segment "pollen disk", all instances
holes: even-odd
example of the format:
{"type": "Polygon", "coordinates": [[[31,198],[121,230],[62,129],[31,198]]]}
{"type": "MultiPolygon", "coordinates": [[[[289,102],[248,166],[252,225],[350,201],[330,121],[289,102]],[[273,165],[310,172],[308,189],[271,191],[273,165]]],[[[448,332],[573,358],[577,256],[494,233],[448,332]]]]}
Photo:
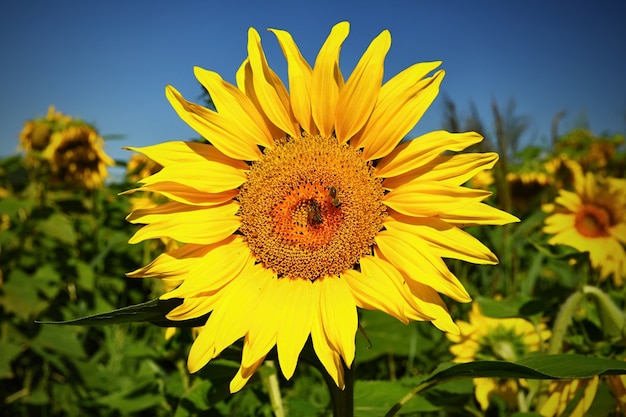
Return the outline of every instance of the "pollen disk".
{"type": "Polygon", "coordinates": [[[326,276],[335,276],[355,265],[361,256],[370,253],[376,233],[381,230],[386,211],[382,199],[384,192],[379,179],[373,178],[373,166],[361,158],[361,152],[345,144],[340,144],[335,137],[305,136],[284,140],[271,149],[265,149],[262,159],[252,164],[246,182],[241,188],[239,198],[241,223],[240,230],[256,259],[281,277],[299,278],[313,281],[326,276]]]}

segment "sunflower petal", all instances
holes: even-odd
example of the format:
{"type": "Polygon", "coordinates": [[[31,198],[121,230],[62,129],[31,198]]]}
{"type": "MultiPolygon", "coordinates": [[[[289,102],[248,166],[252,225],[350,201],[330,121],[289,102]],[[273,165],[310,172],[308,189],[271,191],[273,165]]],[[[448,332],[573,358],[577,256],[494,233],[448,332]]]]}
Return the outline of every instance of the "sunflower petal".
{"type": "Polygon", "coordinates": [[[139,229],[128,242],[132,244],[153,238],[168,237],[186,243],[210,244],[222,240],[236,231],[240,224],[240,219],[235,215],[240,206],[234,202],[216,206],[204,207],[189,206],[176,202],[169,202],[153,208],[135,210],[126,219],[131,223],[142,223],[147,224],[139,229]]]}
{"type": "Polygon", "coordinates": [[[312,70],[309,64],[302,56],[297,46],[288,32],[281,30],[269,29],[277,38],[288,64],[288,73],[290,93],[290,101],[293,113],[300,126],[309,134],[314,135],[318,133],[318,131],[313,120],[311,112],[311,90],[312,70]]]}
{"type": "Polygon", "coordinates": [[[254,90],[261,106],[270,120],[285,132],[292,137],[300,137],[300,132],[291,113],[288,92],[279,77],[269,68],[262,48],[259,34],[254,28],[250,28],[248,32],[248,57],[252,71],[253,82],[254,90]]]}
{"type": "Polygon", "coordinates": [[[239,189],[232,189],[217,193],[209,193],[200,191],[195,188],[176,182],[168,181],[164,181],[148,185],[143,185],[139,188],[130,189],[120,193],[120,195],[127,195],[142,191],[153,192],[161,195],[171,200],[181,203],[194,206],[212,206],[224,203],[234,199],[239,193],[239,189]]]}
{"type": "MultiPolygon", "coordinates": [[[[459,186],[450,185],[439,182],[429,182],[413,181],[399,186],[384,196],[383,201],[387,206],[403,214],[414,216],[428,216],[435,217],[443,213],[462,208],[472,201],[480,201],[489,196],[492,192],[481,190],[475,190],[459,186]]],[[[385,187],[385,181],[382,186],[385,187]]]]}
{"type": "Polygon", "coordinates": [[[344,86],[339,92],[335,118],[336,128],[336,135],[340,142],[345,142],[361,129],[370,117],[380,91],[383,78],[384,66],[384,60],[391,44],[391,37],[389,31],[385,30],[376,38],[372,42],[360,60],[344,86]]]}
{"type": "Polygon", "coordinates": [[[140,277],[145,278],[172,278],[186,275],[198,259],[204,256],[211,249],[205,245],[186,244],[178,248],[161,254],[147,265],[134,271],[127,273],[126,276],[132,278],[140,277]]]}
{"type": "Polygon", "coordinates": [[[440,182],[452,185],[462,185],[473,177],[479,172],[493,167],[498,159],[498,154],[494,153],[471,153],[469,154],[459,154],[451,156],[441,156],[436,158],[427,164],[401,175],[385,179],[385,188],[389,189],[393,189],[405,183],[413,181],[419,178],[419,181],[430,182],[440,182]]]}
{"type": "Polygon", "coordinates": [[[470,302],[471,298],[461,283],[449,270],[443,261],[432,253],[432,252],[421,239],[400,230],[380,232],[375,238],[376,243],[382,254],[397,268],[405,272],[411,279],[432,287],[439,292],[448,296],[459,302],[470,302]]]}
{"type": "Polygon", "coordinates": [[[245,131],[247,136],[256,138],[260,145],[271,148],[275,145],[271,134],[265,123],[265,121],[252,102],[243,92],[231,84],[224,81],[219,74],[198,67],[194,67],[194,73],[199,82],[206,88],[219,114],[239,124],[240,128],[245,131]]]}
{"type": "Polygon", "coordinates": [[[439,92],[439,87],[445,73],[441,70],[433,75],[403,89],[398,89],[398,84],[406,84],[407,81],[395,83],[389,82],[382,87],[377,103],[372,112],[370,119],[356,137],[356,142],[353,146],[363,147],[363,159],[370,160],[381,158],[389,154],[417,123],[423,114],[428,108],[439,92]]]}
{"type": "Polygon", "coordinates": [[[451,133],[444,131],[433,131],[399,145],[378,163],[375,170],[375,175],[378,177],[386,178],[400,175],[427,164],[446,151],[451,151],[458,152],[483,140],[482,136],[474,132],[458,133],[451,133]]]}
{"type": "Polygon", "coordinates": [[[384,223],[386,230],[401,230],[412,234],[420,238],[429,245],[435,254],[440,257],[457,259],[478,264],[497,264],[499,259],[484,245],[477,239],[468,233],[439,219],[432,217],[415,217],[407,216],[396,212],[392,212],[386,218],[384,223]]]}
{"type": "Polygon", "coordinates": [[[277,348],[280,367],[285,378],[289,379],[293,376],[300,353],[312,329],[315,308],[319,303],[319,291],[312,291],[315,284],[307,280],[295,280],[282,278],[279,284],[284,287],[286,296],[281,300],[283,304],[277,339],[277,348]]]}
{"type": "Polygon", "coordinates": [[[323,137],[330,137],[333,132],[339,88],[343,84],[343,80],[339,67],[339,52],[342,44],[349,32],[349,22],[340,22],[332,28],[331,32],[318,54],[313,70],[311,86],[311,94],[312,116],[320,132],[323,137]]]}
{"type": "Polygon", "coordinates": [[[265,356],[261,356],[257,361],[246,366],[242,363],[237,373],[230,383],[229,386],[230,393],[235,393],[241,390],[252,376],[255,373],[265,360],[265,356]]]}
{"type": "Polygon", "coordinates": [[[196,104],[186,101],[178,91],[173,86],[166,86],[166,95],[170,103],[180,117],[202,136],[208,140],[218,149],[223,153],[231,158],[248,161],[252,161],[260,159],[262,154],[257,145],[257,138],[249,136],[235,122],[205,108],[196,104]]]}
{"type": "Polygon", "coordinates": [[[139,181],[141,184],[150,185],[166,181],[171,181],[192,187],[202,192],[211,193],[219,193],[235,189],[245,182],[247,178],[246,172],[215,162],[204,161],[184,164],[174,164],[163,167],[160,171],[139,181]]]}
{"type": "MultiPolygon", "coordinates": [[[[338,353],[333,349],[330,341],[324,330],[322,322],[321,315],[317,315],[313,319],[313,324],[311,334],[312,341],[315,353],[329,375],[338,387],[343,390],[345,388],[344,371],[344,366],[338,353]]],[[[315,289],[319,290],[319,286],[315,285],[315,289]]]]}
{"type": "Polygon", "coordinates": [[[351,293],[349,288],[345,282],[335,277],[328,277],[320,280],[315,284],[320,285],[320,310],[322,323],[324,331],[328,339],[335,351],[339,352],[348,368],[354,359],[355,349],[355,336],[358,324],[357,314],[355,301],[351,293]]]}

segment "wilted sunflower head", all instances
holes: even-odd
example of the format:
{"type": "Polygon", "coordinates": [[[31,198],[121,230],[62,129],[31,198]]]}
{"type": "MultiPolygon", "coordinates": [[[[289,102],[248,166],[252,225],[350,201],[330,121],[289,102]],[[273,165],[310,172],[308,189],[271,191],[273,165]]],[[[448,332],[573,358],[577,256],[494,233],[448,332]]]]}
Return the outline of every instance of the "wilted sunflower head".
{"type": "Polygon", "coordinates": [[[50,139],[50,143],[46,148],[42,156],[49,161],[54,182],[89,189],[95,189],[101,187],[108,174],[107,167],[115,163],[103,150],[104,141],[91,126],[80,123],[71,125],[60,131],[53,133],[50,139]]]}
{"type": "Polygon", "coordinates": [[[175,142],[135,149],[164,167],[161,171],[140,181],[142,186],[134,191],[154,191],[172,200],[155,208],[137,210],[128,215],[129,222],[145,224],[129,242],[168,236],[184,244],[178,249],[160,255],[151,263],[128,276],[182,279],[182,284],[161,298],[181,298],[185,301],[167,316],[175,321],[211,314],[192,347],[187,364],[195,372],[237,340],[243,338],[242,364],[230,387],[233,392],[242,388],[275,345],[282,373],[290,379],[306,340],[310,340],[317,357],[339,387],[343,387],[344,365],[349,367],[354,359],[357,307],[384,311],[402,321],[427,320],[444,331],[459,332],[439,294],[464,303],[471,297],[446,266],[443,257],[489,265],[498,261],[485,246],[460,228],[470,224],[505,224],[518,219],[481,202],[490,193],[462,187],[473,175],[496,164],[497,154],[456,154],[483,139],[476,133],[433,132],[400,144],[436,97],[444,73],[437,62],[416,64],[383,83],[384,60],[392,41],[388,31],[383,31],[369,46],[347,80],[339,67],[339,51],[350,30],[347,21],[335,25],[312,66],[303,58],[289,32],[272,29],[286,58],[289,89],[269,66],[256,29],[248,31],[248,56],[237,73],[237,86],[227,83],[216,73],[195,67],[195,75],[209,93],[217,112],[187,101],[173,86],[166,87],[166,95],[178,115],[210,143],[175,142]]]}
{"type": "Polygon", "coordinates": [[[591,266],[599,269],[601,280],[612,274],[615,285],[621,286],[626,276],[626,253],[623,246],[626,242],[626,180],[622,179],[601,177],[588,172],[576,174],[574,182],[574,191],[560,190],[553,204],[545,204],[542,209],[550,215],[546,218],[543,231],[552,236],[548,242],[553,245],[562,244],[570,246],[581,252],[589,252],[591,266]]]}
{"type": "Polygon", "coordinates": [[[42,152],[49,144],[52,133],[60,130],[69,124],[72,120],[71,116],[65,115],[61,112],[57,112],[54,106],[50,106],[46,117],[26,121],[22,130],[19,135],[19,148],[29,152],[42,152]]]}

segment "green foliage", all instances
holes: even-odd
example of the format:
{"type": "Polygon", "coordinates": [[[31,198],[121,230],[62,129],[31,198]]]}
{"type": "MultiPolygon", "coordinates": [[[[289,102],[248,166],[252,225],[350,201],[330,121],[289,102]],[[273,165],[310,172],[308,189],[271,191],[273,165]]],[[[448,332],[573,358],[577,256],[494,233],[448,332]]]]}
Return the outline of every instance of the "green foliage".
{"type": "MultiPolygon", "coordinates": [[[[181,300],[157,300],[163,292],[162,283],[125,278],[124,274],[150,262],[164,247],[148,241],[134,246],[126,243],[136,228],[123,220],[131,210],[129,198],[117,194],[133,186],[126,181],[111,182],[93,191],[50,186],[44,174],[29,167],[20,155],[0,160],[0,394],[3,416],[52,416],[274,416],[267,381],[277,377],[281,402],[288,416],[331,416],[331,396],[308,344],[293,378],[287,382],[271,363],[263,366],[240,393],[230,394],[227,386],[240,365],[241,343],[236,343],[194,376],[188,373],[185,360],[193,340],[191,327],[202,325],[203,320],[176,324],[164,318],[181,300]],[[167,340],[164,328],[175,324],[181,327],[167,340]]],[[[449,266],[475,298],[485,316],[498,319],[523,318],[537,326],[544,324],[552,330],[553,355],[544,350],[511,362],[491,360],[455,364],[446,335],[428,323],[403,323],[378,311],[358,311],[362,331],[356,335],[354,406],[356,416],[512,415],[537,417],[538,403],[547,397],[546,380],[603,377],[588,415],[609,415],[616,412],[616,399],[606,382],[607,376],[626,373],[625,289],[609,280],[600,281],[587,256],[565,246],[550,246],[542,228],[546,216],[539,205],[553,200],[558,187],[545,187],[521,210],[514,206],[517,200],[502,198],[502,193],[511,193],[500,181],[490,202],[494,205],[507,201],[523,221],[503,227],[466,228],[499,256],[500,265],[490,266],[447,260],[449,266]],[[520,395],[529,401],[512,410],[502,398],[492,396],[488,409],[482,410],[476,399],[475,377],[521,380],[520,395]],[[561,330],[559,322],[565,300],[573,308],[561,330]]],[[[511,108],[501,116],[496,107],[493,112],[501,118],[493,144],[502,144],[509,124],[515,141],[500,154],[508,158],[511,172],[528,172],[556,154],[537,146],[517,149],[526,119],[513,117],[511,108]]],[[[621,135],[602,139],[600,148],[612,157],[602,167],[608,174],[624,172],[621,135]]],[[[575,155],[583,155],[582,146],[595,146],[588,132],[566,136],[559,144],[576,143],[575,155]]],[[[470,306],[448,303],[453,318],[467,321],[470,306]]],[[[276,359],[274,351],[267,358],[276,359]]]]}

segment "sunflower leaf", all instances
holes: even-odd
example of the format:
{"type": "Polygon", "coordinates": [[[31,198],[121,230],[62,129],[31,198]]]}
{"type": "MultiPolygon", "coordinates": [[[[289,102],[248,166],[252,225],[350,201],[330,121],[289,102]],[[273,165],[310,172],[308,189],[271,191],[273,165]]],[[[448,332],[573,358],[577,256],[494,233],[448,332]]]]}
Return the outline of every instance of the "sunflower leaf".
{"type": "Polygon", "coordinates": [[[35,321],[40,324],[89,325],[104,325],[135,322],[149,322],[156,325],[164,327],[194,327],[203,325],[206,322],[208,315],[193,319],[181,321],[173,321],[166,318],[166,315],[172,310],[182,304],[183,299],[177,298],[162,300],[157,298],[144,303],[127,306],[108,312],[65,321],[35,321]]]}
{"type": "Polygon", "coordinates": [[[626,374],[626,361],[622,361],[574,354],[557,354],[555,355],[534,355],[522,358],[516,362],[496,361],[479,361],[457,364],[442,364],[426,379],[414,388],[391,408],[385,416],[393,416],[409,401],[415,396],[428,389],[445,382],[461,378],[478,378],[485,377],[508,378],[547,379],[584,379],[599,375],[613,375],[626,374]]]}

